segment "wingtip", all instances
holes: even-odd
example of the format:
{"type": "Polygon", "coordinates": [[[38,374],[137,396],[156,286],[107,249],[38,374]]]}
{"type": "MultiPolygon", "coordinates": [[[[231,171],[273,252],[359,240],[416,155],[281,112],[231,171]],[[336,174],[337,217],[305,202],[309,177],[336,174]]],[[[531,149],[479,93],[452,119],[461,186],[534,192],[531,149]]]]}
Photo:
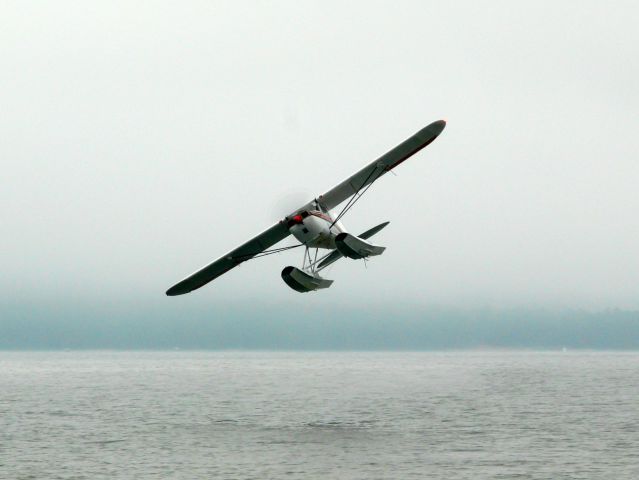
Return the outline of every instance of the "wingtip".
{"type": "Polygon", "coordinates": [[[170,288],[165,292],[166,296],[175,296],[180,295],[187,292],[181,291],[178,287],[178,285],[175,285],[170,288]]]}
{"type": "Polygon", "coordinates": [[[437,135],[438,135],[443,131],[447,124],[447,122],[445,119],[441,119],[437,121],[436,121],[431,124],[431,126],[438,130],[437,135]]]}
{"type": "Polygon", "coordinates": [[[416,135],[422,138],[426,143],[425,145],[427,145],[439,136],[443,131],[446,126],[446,120],[441,119],[433,122],[424,127],[423,129],[416,133],[416,135]]]}

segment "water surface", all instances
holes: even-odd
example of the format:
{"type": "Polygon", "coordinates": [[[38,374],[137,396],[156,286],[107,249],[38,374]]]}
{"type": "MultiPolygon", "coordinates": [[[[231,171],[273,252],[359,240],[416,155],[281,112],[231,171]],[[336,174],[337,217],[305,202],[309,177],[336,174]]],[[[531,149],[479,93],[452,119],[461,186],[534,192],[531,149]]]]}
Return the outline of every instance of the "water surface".
{"type": "Polygon", "coordinates": [[[292,478],[388,479],[409,478],[473,479],[496,478],[565,479],[639,479],[639,353],[549,352],[348,353],[178,352],[0,352],[0,478],[62,478],[67,479],[150,478],[292,478]]]}

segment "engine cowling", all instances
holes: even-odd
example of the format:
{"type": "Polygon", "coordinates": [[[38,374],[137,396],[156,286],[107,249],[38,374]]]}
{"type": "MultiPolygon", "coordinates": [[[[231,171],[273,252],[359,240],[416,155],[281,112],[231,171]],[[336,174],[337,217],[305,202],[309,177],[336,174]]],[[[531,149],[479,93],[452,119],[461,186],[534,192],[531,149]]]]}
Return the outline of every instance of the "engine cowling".
{"type": "Polygon", "coordinates": [[[293,289],[299,292],[304,293],[330,287],[333,282],[333,280],[324,279],[317,274],[310,274],[295,267],[287,266],[282,270],[281,275],[286,284],[293,289]]]}

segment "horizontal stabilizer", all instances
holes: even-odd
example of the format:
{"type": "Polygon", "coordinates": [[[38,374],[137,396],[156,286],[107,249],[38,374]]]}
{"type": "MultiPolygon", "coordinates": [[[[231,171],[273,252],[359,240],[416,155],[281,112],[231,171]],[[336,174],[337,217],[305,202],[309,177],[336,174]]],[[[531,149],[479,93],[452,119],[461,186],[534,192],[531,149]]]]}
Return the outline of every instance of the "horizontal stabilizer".
{"type": "Polygon", "coordinates": [[[371,237],[380,231],[388,225],[391,222],[387,221],[374,227],[359,235],[359,238],[366,239],[370,238],[371,237]]]}

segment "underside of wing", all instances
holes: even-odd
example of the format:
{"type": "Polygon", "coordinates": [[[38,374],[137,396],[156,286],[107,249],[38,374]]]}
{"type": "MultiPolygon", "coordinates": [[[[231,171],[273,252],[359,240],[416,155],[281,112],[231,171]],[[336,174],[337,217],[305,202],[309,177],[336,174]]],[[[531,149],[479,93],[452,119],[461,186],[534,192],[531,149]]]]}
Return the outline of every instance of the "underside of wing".
{"type": "Polygon", "coordinates": [[[167,290],[166,295],[173,296],[185,294],[201,287],[230,270],[241,263],[250,259],[284,239],[289,235],[289,230],[284,222],[279,222],[242,245],[189,276],[167,290]]]}
{"type": "Polygon", "coordinates": [[[335,207],[404,161],[431,143],[443,130],[446,124],[443,119],[430,124],[394,148],[318,198],[320,203],[329,210],[335,207]]]}

